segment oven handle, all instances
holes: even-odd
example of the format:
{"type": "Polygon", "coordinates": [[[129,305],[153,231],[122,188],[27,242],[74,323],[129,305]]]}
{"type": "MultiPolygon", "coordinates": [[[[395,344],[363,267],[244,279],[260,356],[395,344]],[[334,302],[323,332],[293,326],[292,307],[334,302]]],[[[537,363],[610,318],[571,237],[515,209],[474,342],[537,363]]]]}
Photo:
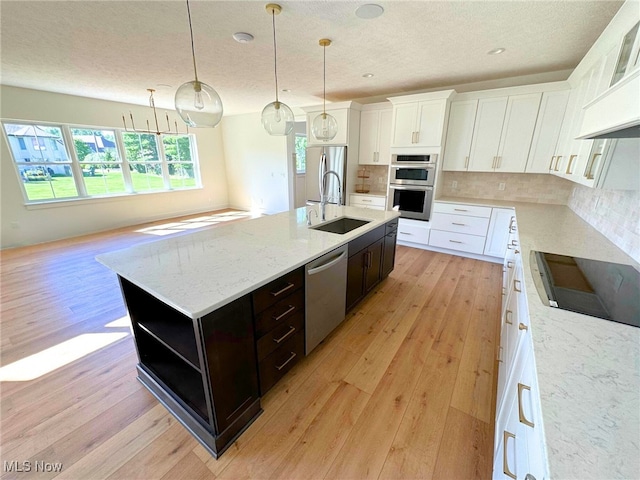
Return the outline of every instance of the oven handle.
{"type": "Polygon", "coordinates": [[[412,190],[429,191],[433,190],[433,187],[429,186],[412,185],[406,186],[408,185],[402,185],[390,184],[390,189],[403,190],[412,190]]]}
{"type": "Polygon", "coordinates": [[[422,164],[392,164],[391,167],[392,170],[407,169],[421,169],[434,170],[436,167],[435,163],[429,164],[426,163],[422,164]]]}

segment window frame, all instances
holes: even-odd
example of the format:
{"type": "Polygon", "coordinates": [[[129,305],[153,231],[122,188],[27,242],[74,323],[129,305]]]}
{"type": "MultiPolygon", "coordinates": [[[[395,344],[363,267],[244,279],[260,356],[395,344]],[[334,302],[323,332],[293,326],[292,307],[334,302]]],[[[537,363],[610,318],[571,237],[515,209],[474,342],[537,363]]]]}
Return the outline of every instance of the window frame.
{"type": "MultiPolygon", "coordinates": [[[[1,118],[0,122],[2,131],[23,197],[24,206],[44,206],[64,203],[102,201],[110,199],[141,195],[176,192],[202,188],[196,139],[193,133],[181,133],[175,134],[165,133],[158,135],[152,132],[158,149],[158,155],[159,161],[154,163],[160,164],[163,188],[158,189],[135,191],[132,179],[129,162],[124,144],[123,133],[147,133],[128,131],[122,128],[39,121],[1,118]],[[66,153],[71,168],[72,176],[77,192],[77,196],[57,198],[53,197],[44,199],[30,200],[19,167],[26,162],[16,160],[5,124],[31,126],[42,126],[59,128],[64,144],[63,149],[66,153]],[[76,129],[97,130],[105,130],[112,131],[115,136],[116,149],[120,158],[123,177],[125,185],[125,192],[109,193],[98,195],[88,195],[81,165],[75,147],[72,131],[76,129]],[[193,169],[194,186],[171,186],[168,163],[188,163],[186,162],[168,162],[164,149],[163,137],[177,137],[189,137],[189,147],[191,151],[191,161],[193,169]]],[[[36,167],[36,162],[31,161],[25,163],[33,163],[36,167]]]]}

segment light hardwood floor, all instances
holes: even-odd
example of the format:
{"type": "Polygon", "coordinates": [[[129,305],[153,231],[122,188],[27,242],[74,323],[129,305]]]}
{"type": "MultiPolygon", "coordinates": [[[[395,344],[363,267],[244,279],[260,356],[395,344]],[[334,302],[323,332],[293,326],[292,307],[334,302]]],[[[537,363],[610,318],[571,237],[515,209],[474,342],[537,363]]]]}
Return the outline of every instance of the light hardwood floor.
{"type": "Polygon", "coordinates": [[[133,227],[41,245],[1,251],[1,360],[3,367],[1,390],[1,462],[31,461],[31,473],[2,472],[2,478],[145,479],[234,479],[245,478],[330,479],[388,478],[405,479],[487,479],[491,477],[497,368],[496,356],[501,298],[501,265],[398,246],[395,270],[349,314],[345,322],[262,399],[264,413],[219,460],[214,460],[136,379],[136,354],[115,274],[93,260],[96,254],[159,238],[133,227]],[[33,372],[28,364],[16,370],[11,363],[32,358],[36,367],[55,367],[54,359],[67,358],[72,361],[49,372],[33,372]],[[79,345],[90,351],[94,341],[112,342],[73,361],[73,350],[79,345]],[[62,464],[62,472],[34,472],[36,461],[62,464]]]}

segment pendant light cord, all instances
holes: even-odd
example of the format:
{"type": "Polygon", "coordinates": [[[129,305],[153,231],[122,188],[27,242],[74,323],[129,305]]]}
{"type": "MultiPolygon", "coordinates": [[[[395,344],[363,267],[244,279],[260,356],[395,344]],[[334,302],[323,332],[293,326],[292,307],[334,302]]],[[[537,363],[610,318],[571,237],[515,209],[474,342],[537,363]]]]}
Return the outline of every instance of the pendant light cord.
{"type": "Polygon", "coordinates": [[[326,45],[323,45],[323,118],[326,118],[326,45]]]}
{"type": "Polygon", "coordinates": [[[274,54],[274,69],[276,97],[276,103],[278,103],[278,89],[277,66],[277,51],[276,36],[275,15],[275,11],[276,10],[272,9],[272,18],[273,32],[274,54]]]}
{"type": "Polygon", "coordinates": [[[190,30],[191,45],[193,62],[194,70],[195,81],[198,82],[196,63],[195,54],[194,41],[193,37],[192,24],[189,4],[189,0],[186,0],[188,13],[189,26],[190,30]]]}

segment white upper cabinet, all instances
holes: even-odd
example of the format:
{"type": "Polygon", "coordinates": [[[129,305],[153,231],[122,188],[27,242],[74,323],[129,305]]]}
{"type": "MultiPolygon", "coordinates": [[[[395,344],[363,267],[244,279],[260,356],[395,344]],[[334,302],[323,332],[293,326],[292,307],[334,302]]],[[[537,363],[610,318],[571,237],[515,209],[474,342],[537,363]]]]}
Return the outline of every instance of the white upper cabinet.
{"type": "Polygon", "coordinates": [[[493,172],[509,172],[520,173],[524,172],[535,127],[542,93],[532,93],[505,97],[483,98],[478,101],[477,111],[468,165],[468,171],[493,172]]]}
{"type": "Polygon", "coordinates": [[[315,118],[323,114],[322,110],[307,113],[307,137],[309,146],[316,145],[325,145],[329,144],[334,145],[344,145],[348,144],[349,128],[349,108],[343,108],[341,109],[328,109],[325,111],[336,119],[338,130],[336,136],[330,141],[321,141],[316,139],[311,131],[311,127],[315,118]]]}
{"type": "Polygon", "coordinates": [[[495,171],[503,123],[508,100],[507,97],[492,98],[480,99],[478,103],[476,118],[473,134],[473,139],[470,152],[469,166],[469,170],[473,171],[490,172],[495,171]]]}
{"type": "Polygon", "coordinates": [[[454,171],[466,171],[469,166],[469,158],[476,114],[478,103],[478,99],[464,101],[452,102],[451,106],[446,139],[443,164],[443,170],[454,171]]]}
{"type": "Polygon", "coordinates": [[[556,158],[555,153],[560,133],[562,123],[569,98],[569,90],[546,92],[543,93],[533,138],[526,166],[525,172],[530,173],[549,173],[554,166],[556,158]]]}
{"type": "Polygon", "coordinates": [[[391,154],[390,148],[391,138],[392,114],[392,109],[390,105],[380,106],[377,104],[363,106],[360,123],[360,142],[359,163],[369,165],[389,165],[391,154]]]}
{"type": "Polygon", "coordinates": [[[445,91],[388,98],[393,104],[393,114],[391,144],[391,148],[399,153],[409,153],[417,147],[426,148],[430,151],[438,150],[442,147],[445,121],[448,113],[449,99],[455,93],[454,89],[445,91]]]}

